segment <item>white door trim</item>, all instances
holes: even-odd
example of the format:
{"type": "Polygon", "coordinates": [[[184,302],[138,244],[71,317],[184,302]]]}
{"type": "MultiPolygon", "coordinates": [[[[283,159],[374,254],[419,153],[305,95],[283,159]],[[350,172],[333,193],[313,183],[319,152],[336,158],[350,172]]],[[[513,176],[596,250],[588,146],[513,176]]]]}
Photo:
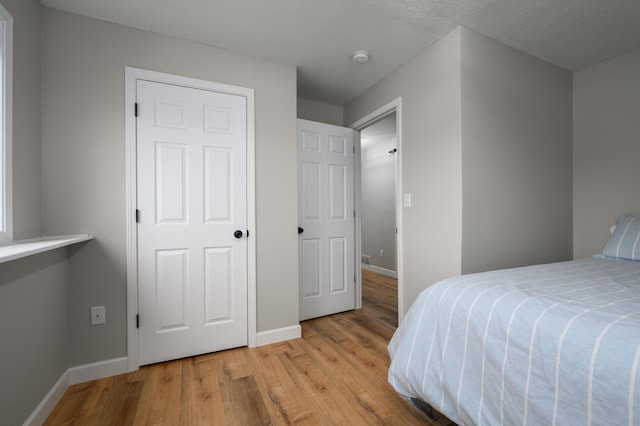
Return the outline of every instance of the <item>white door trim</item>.
{"type": "Polygon", "coordinates": [[[139,368],[138,330],[136,326],[136,316],[138,312],[138,278],[136,221],[137,191],[136,179],[137,173],[136,148],[136,121],[135,117],[136,85],[137,80],[145,80],[242,96],[246,97],[247,103],[247,228],[250,236],[247,240],[248,246],[248,287],[247,292],[248,346],[254,348],[257,344],[256,266],[255,197],[255,134],[254,89],[240,87],[131,67],[125,67],[125,130],[126,184],[126,263],[127,299],[127,360],[128,371],[133,371],[139,368]]]}
{"type": "MultiPolygon", "coordinates": [[[[354,142],[356,147],[355,166],[356,236],[355,246],[356,250],[355,262],[358,266],[361,256],[361,185],[360,178],[361,174],[360,153],[361,148],[359,134],[360,130],[380,119],[394,112],[396,113],[397,150],[398,148],[396,174],[396,214],[397,240],[397,268],[398,290],[398,321],[402,319],[405,313],[404,300],[403,270],[404,266],[403,249],[403,222],[402,199],[403,190],[402,179],[402,160],[403,156],[402,141],[401,96],[370,113],[348,126],[359,133],[354,142]]],[[[362,285],[361,268],[356,268],[356,308],[362,308],[362,285]]]]}

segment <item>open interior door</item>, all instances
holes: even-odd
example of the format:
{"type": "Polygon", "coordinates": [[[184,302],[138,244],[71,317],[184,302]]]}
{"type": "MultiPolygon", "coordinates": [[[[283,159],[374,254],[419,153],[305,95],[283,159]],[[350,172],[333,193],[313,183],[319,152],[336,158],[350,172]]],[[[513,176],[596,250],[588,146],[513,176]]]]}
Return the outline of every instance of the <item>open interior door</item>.
{"type": "Polygon", "coordinates": [[[354,133],[352,129],[304,120],[298,120],[297,131],[298,155],[299,275],[300,291],[300,321],[349,310],[355,308],[354,197],[354,133]]]}

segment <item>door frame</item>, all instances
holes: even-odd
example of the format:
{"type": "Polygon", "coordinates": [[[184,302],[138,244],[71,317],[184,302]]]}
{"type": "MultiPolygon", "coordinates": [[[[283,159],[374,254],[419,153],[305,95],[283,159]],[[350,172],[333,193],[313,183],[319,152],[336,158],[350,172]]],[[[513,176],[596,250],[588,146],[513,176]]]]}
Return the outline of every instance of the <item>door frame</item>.
{"type": "MultiPolygon", "coordinates": [[[[396,259],[398,287],[398,322],[404,317],[405,312],[403,299],[404,291],[403,278],[404,274],[403,249],[402,171],[402,140],[401,97],[399,97],[366,115],[348,126],[356,131],[356,136],[354,140],[355,152],[354,160],[355,166],[355,189],[354,193],[355,197],[356,222],[355,229],[355,259],[356,265],[360,265],[362,253],[361,249],[362,227],[361,184],[361,151],[360,130],[368,126],[374,122],[392,113],[396,112],[396,126],[397,146],[396,167],[395,172],[396,176],[396,226],[397,230],[396,239],[396,259]]],[[[356,267],[356,309],[362,308],[362,278],[361,267],[356,267]]]]}
{"type": "Polygon", "coordinates": [[[165,73],[126,66],[125,71],[125,143],[126,177],[126,269],[127,295],[127,363],[128,371],[136,371],[139,367],[139,337],[136,319],[138,312],[138,278],[136,213],[137,197],[136,119],[135,114],[136,90],[138,79],[241,96],[245,97],[247,102],[247,228],[250,236],[247,240],[247,309],[248,347],[257,346],[257,321],[256,254],[255,179],[255,132],[254,89],[247,88],[165,73]]]}

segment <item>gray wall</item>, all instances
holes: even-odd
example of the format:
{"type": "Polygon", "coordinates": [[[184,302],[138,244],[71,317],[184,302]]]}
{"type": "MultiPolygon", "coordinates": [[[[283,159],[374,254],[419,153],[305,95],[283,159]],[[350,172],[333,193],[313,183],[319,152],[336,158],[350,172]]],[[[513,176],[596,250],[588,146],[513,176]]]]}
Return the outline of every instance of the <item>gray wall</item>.
{"type": "Polygon", "coordinates": [[[297,98],[297,118],[329,124],[340,126],[344,126],[344,122],[343,118],[344,110],[342,106],[333,105],[322,102],[301,98],[297,98]]]}
{"type": "Polygon", "coordinates": [[[294,67],[277,64],[190,42],[65,13],[45,9],[43,15],[43,177],[44,185],[43,210],[44,230],[51,234],[91,232],[97,238],[71,258],[71,279],[69,295],[70,332],[70,364],[78,365],[126,355],[125,200],[124,69],[127,65],[251,88],[255,88],[257,227],[257,331],[264,331],[298,324],[297,223],[295,130],[296,126],[296,71],[294,67]],[[107,325],[90,328],[87,314],[91,305],[106,305],[107,325]]]}
{"type": "Polygon", "coordinates": [[[45,253],[0,264],[0,363],[0,423],[4,425],[18,425],[23,423],[68,368],[68,292],[69,270],[67,256],[67,249],[63,248],[45,253]]]}
{"type": "MultiPolygon", "coordinates": [[[[68,301],[69,263],[67,259],[67,248],[0,264],[0,424],[16,425],[23,423],[69,366],[68,359],[68,301]]],[[[41,85],[40,6],[38,0],[2,0],[2,4],[14,17],[13,118],[13,181],[14,239],[24,239],[41,235],[41,85]]]]}
{"type": "Polygon", "coordinates": [[[388,151],[397,148],[396,125],[396,114],[394,113],[375,123],[361,130],[361,254],[370,256],[372,265],[396,272],[396,163],[397,154],[389,155],[388,151]],[[380,250],[384,252],[380,257],[380,250]]]}
{"type": "Polygon", "coordinates": [[[574,257],[578,258],[590,256],[603,250],[609,236],[609,228],[622,213],[640,213],[640,49],[630,53],[575,73],[573,93],[574,101],[573,129],[574,135],[574,178],[573,216],[574,238],[574,257]]]}
{"type": "Polygon", "coordinates": [[[571,259],[572,253],[572,74],[462,27],[461,49],[462,71],[462,173],[463,179],[462,272],[466,273],[571,259]]]}
{"type": "Polygon", "coordinates": [[[402,96],[401,117],[402,144],[399,153],[402,158],[402,184],[404,193],[412,193],[412,207],[403,210],[403,258],[398,267],[403,278],[404,292],[402,303],[405,311],[421,291],[429,285],[443,278],[460,274],[461,270],[462,179],[461,158],[460,30],[456,29],[424,52],[395,71],[362,95],[345,106],[345,123],[351,124],[397,98],[402,96]]]}

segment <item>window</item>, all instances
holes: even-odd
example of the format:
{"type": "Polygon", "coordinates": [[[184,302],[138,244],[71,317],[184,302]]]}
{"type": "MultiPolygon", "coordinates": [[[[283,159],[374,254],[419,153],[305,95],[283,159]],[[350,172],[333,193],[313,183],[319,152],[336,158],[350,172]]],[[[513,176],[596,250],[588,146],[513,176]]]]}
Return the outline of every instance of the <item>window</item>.
{"type": "Polygon", "coordinates": [[[12,17],[4,7],[0,4],[0,131],[0,242],[11,241],[13,236],[12,207],[12,35],[13,21],[12,17]]]}

